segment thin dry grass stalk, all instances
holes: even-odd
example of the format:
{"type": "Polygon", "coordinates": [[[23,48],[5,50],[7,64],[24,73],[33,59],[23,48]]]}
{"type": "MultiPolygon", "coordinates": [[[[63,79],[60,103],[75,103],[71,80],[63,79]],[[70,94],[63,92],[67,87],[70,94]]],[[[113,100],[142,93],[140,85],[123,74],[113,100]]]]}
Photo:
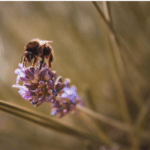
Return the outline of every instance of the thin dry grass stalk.
{"type": "MultiPolygon", "coordinates": [[[[127,52],[129,52],[129,50],[131,54],[131,48],[129,47],[127,45],[125,41],[121,36],[116,33],[111,22],[110,10],[108,2],[103,2],[104,13],[98,5],[97,2],[93,2],[93,3],[101,17],[103,21],[104,21],[110,32],[109,34],[110,36],[110,40],[112,48],[113,52],[110,50],[111,48],[106,48],[110,51],[108,53],[109,55],[108,56],[111,61],[110,64],[114,63],[113,64],[112,67],[113,72],[112,74],[114,81],[115,79],[115,84],[118,91],[118,101],[119,107],[121,108],[120,111],[123,118],[128,124],[123,127],[120,123],[118,124],[115,120],[115,124],[112,123],[112,126],[117,126],[117,128],[127,129],[130,134],[132,141],[132,149],[137,150],[139,150],[142,143],[140,143],[140,140],[143,128],[143,123],[147,115],[148,111],[148,109],[146,105],[144,104],[143,106],[143,100],[139,98],[137,94],[131,89],[127,91],[133,96],[134,101],[137,105],[139,109],[139,113],[137,116],[137,118],[134,124],[132,126],[133,119],[131,119],[131,115],[129,114],[127,104],[126,106],[127,101],[125,95],[124,87],[122,81],[122,79],[126,79],[129,83],[130,80],[122,58],[121,51],[120,52],[121,47],[119,43],[120,42],[121,42],[128,47],[125,47],[127,48],[127,52]]],[[[140,80],[143,80],[144,84],[147,85],[147,80],[149,80],[149,77],[141,72],[141,70],[144,68],[139,68],[135,65],[132,66],[135,68],[133,68],[140,77],[141,77],[140,80]]],[[[104,119],[101,115],[101,122],[102,120],[105,122],[106,122],[105,117],[104,119]]],[[[98,115],[97,117],[100,119],[98,115]]],[[[129,55],[132,56],[133,58],[133,55],[129,55]]],[[[135,59],[131,60],[134,61],[134,60],[135,59]]]]}
{"type": "Polygon", "coordinates": [[[105,139],[100,139],[92,134],[88,133],[89,132],[82,130],[77,129],[79,128],[72,127],[68,125],[62,123],[48,116],[46,116],[40,113],[30,110],[30,109],[15,105],[8,102],[3,102],[5,101],[0,100],[0,110],[1,110],[10,114],[12,114],[23,119],[27,120],[36,124],[53,130],[64,134],[68,134],[80,138],[86,139],[98,144],[99,144],[101,140],[101,142],[107,145],[110,145],[110,142],[105,139]]]}
{"type": "MultiPolygon", "coordinates": [[[[120,75],[124,74],[121,68],[122,68],[123,65],[119,66],[117,65],[120,61],[122,62],[122,60],[120,56],[121,56],[119,50],[118,51],[114,51],[114,54],[113,53],[108,47],[107,49],[109,50],[108,54],[109,54],[111,58],[110,60],[111,60],[110,64],[113,64],[113,72],[116,72],[114,73],[113,74],[113,79],[115,80],[115,84],[119,94],[118,93],[117,105],[119,105],[118,107],[120,108],[120,112],[122,117],[125,122],[129,123],[133,122],[131,120],[130,114],[129,114],[126,102],[126,100],[123,88],[121,81],[121,77],[120,75]],[[118,58],[119,55],[119,60],[118,58]],[[115,57],[114,55],[115,54],[115,57]],[[120,100],[121,99],[123,100],[120,100]]],[[[96,2],[93,2],[94,5],[102,18],[111,31],[113,35],[111,35],[115,38],[114,39],[117,37],[115,32],[113,28],[109,22],[110,20],[108,16],[108,12],[105,8],[105,12],[107,16],[108,20],[107,20],[105,16],[101,10],[98,6],[96,2]]],[[[118,45],[116,41],[115,41],[117,48],[119,47],[117,45],[118,45]]],[[[122,64],[124,63],[120,63],[122,64]]]]}

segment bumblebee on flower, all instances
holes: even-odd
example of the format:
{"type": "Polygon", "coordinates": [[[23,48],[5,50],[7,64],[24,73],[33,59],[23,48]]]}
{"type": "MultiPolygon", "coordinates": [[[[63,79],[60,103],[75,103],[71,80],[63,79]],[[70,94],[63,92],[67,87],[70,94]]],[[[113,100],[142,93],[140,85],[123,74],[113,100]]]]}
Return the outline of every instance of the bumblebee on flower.
{"type": "Polygon", "coordinates": [[[40,61],[39,60],[38,65],[33,66],[25,67],[25,65],[21,63],[19,63],[19,68],[14,71],[17,75],[16,84],[13,85],[13,87],[19,88],[19,93],[22,97],[24,99],[30,102],[36,107],[40,106],[43,102],[49,102],[52,104],[52,108],[51,115],[55,116],[53,115],[59,114],[59,118],[63,116],[72,110],[74,110],[77,103],[79,103],[80,99],[77,93],[77,89],[74,85],[70,87],[70,80],[66,78],[64,82],[62,82],[62,78],[60,75],[57,79],[57,75],[55,71],[51,71],[51,69],[47,63],[44,63],[40,61]],[[18,85],[19,81],[22,81],[23,83],[22,85],[18,85]]]}

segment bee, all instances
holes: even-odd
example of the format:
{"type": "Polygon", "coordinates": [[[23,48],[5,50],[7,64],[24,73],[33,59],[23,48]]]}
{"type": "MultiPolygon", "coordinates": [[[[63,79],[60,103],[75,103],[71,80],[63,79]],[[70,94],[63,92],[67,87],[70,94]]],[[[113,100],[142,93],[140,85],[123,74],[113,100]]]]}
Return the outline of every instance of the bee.
{"type": "Polygon", "coordinates": [[[49,44],[53,42],[51,41],[49,41],[37,39],[34,39],[30,41],[24,48],[25,51],[23,57],[24,57],[23,60],[23,64],[25,67],[27,62],[32,62],[30,61],[34,60],[32,64],[33,67],[36,63],[37,66],[37,64],[39,56],[42,60],[40,62],[40,70],[42,66],[42,63],[43,65],[45,59],[48,59],[48,64],[51,69],[51,62],[53,61],[54,53],[52,48],[49,44]]]}

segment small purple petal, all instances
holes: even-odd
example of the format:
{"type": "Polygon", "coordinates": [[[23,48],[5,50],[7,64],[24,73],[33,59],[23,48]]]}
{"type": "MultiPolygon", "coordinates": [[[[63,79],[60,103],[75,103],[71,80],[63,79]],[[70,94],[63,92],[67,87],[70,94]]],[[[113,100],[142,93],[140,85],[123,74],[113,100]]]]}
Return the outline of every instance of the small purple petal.
{"type": "Polygon", "coordinates": [[[55,87],[56,89],[60,90],[61,89],[61,85],[63,85],[59,82],[58,82],[55,87]]]}
{"type": "Polygon", "coordinates": [[[20,80],[23,82],[27,83],[31,83],[31,80],[25,77],[20,77],[20,80]]]}
{"type": "Polygon", "coordinates": [[[56,85],[58,82],[62,83],[62,78],[63,77],[59,76],[56,81],[56,85]]]}
{"type": "Polygon", "coordinates": [[[16,83],[19,83],[20,77],[18,74],[16,81],[16,83]]]}
{"type": "Polygon", "coordinates": [[[49,88],[48,92],[51,96],[52,93],[52,90],[50,89],[49,88]]]}
{"type": "Polygon", "coordinates": [[[44,81],[40,81],[39,84],[42,88],[45,84],[45,82],[44,81]]]}
{"type": "Polygon", "coordinates": [[[64,114],[68,114],[66,113],[70,112],[66,109],[64,109],[63,112],[64,114]]]}
{"type": "Polygon", "coordinates": [[[33,74],[34,74],[34,72],[35,68],[31,66],[30,69],[33,74]]]}
{"type": "Polygon", "coordinates": [[[51,96],[46,96],[45,99],[46,102],[50,102],[51,100],[51,96]]]}
{"type": "Polygon", "coordinates": [[[43,67],[47,66],[47,63],[43,63],[42,67],[45,68],[43,67]]]}
{"type": "Polygon", "coordinates": [[[53,116],[60,112],[62,112],[62,109],[60,108],[53,108],[51,111],[51,115],[53,116]]]}
{"type": "Polygon", "coordinates": [[[22,63],[18,63],[20,64],[18,65],[21,69],[24,68],[23,64],[22,63]]]}
{"type": "Polygon", "coordinates": [[[41,70],[39,76],[40,80],[44,80],[44,79],[46,75],[47,73],[48,75],[48,71],[49,69],[50,68],[46,67],[45,68],[41,70]]]}
{"type": "Polygon", "coordinates": [[[38,103],[38,101],[32,101],[30,102],[34,105],[38,103]]]}
{"type": "Polygon", "coordinates": [[[37,86],[37,84],[29,83],[24,83],[24,87],[25,85],[27,89],[28,88],[30,90],[34,90],[37,86]]]}
{"type": "Polygon", "coordinates": [[[57,96],[58,92],[57,88],[56,90],[55,88],[52,93],[53,93],[54,96],[57,96]]]}
{"type": "Polygon", "coordinates": [[[15,84],[11,87],[19,88],[19,90],[22,86],[18,84],[15,84]]]}
{"type": "Polygon", "coordinates": [[[56,107],[54,108],[58,107],[59,108],[60,107],[60,103],[57,101],[51,105],[53,106],[51,107],[56,107]]]}
{"type": "Polygon", "coordinates": [[[29,100],[27,99],[32,98],[31,94],[25,86],[21,86],[19,91],[18,91],[21,96],[26,100],[29,100]]]}
{"type": "Polygon", "coordinates": [[[25,77],[25,73],[21,70],[20,69],[16,69],[14,72],[18,75],[16,81],[16,83],[18,83],[20,79],[20,77],[25,77]]]}
{"type": "Polygon", "coordinates": [[[59,90],[61,90],[67,85],[64,83],[62,83],[59,88],[59,90]]]}
{"type": "Polygon", "coordinates": [[[67,87],[70,87],[70,81],[71,83],[70,79],[66,78],[68,79],[65,79],[64,83],[65,83],[67,87]]]}
{"type": "Polygon", "coordinates": [[[34,103],[35,102],[39,100],[39,96],[34,96],[33,99],[34,103]]]}
{"type": "Polygon", "coordinates": [[[37,88],[34,90],[30,90],[30,92],[37,93],[41,91],[37,88]]]}
{"type": "Polygon", "coordinates": [[[44,102],[45,99],[44,96],[41,96],[39,99],[40,102],[44,102]]]}
{"type": "Polygon", "coordinates": [[[34,77],[36,84],[39,78],[39,71],[36,67],[34,71],[34,77]]]}
{"type": "Polygon", "coordinates": [[[50,79],[50,75],[48,74],[46,74],[44,78],[44,80],[48,81],[50,79]]]}
{"type": "Polygon", "coordinates": [[[56,101],[56,100],[53,96],[51,99],[51,103],[55,103],[56,101]]]}
{"type": "Polygon", "coordinates": [[[47,81],[48,88],[52,89],[54,86],[54,82],[53,84],[52,80],[48,80],[50,81],[47,81]]]}
{"type": "Polygon", "coordinates": [[[53,74],[51,70],[48,70],[48,74],[50,75],[51,78],[53,75],[53,74]]]}
{"type": "Polygon", "coordinates": [[[22,63],[18,63],[20,64],[18,65],[23,72],[24,72],[26,68],[24,67],[22,63]]]}
{"type": "Polygon", "coordinates": [[[25,75],[31,80],[35,79],[34,78],[34,76],[32,72],[30,71],[32,70],[26,69],[25,71],[25,75]]]}
{"type": "Polygon", "coordinates": [[[55,81],[57,77],[57,75],[56,71],[52,71],[52,72],[54,79],[55,81]]]}
{"type": "Polygon", "coordinates": [[[55,108],[51,110],[51,115],[54,116],[58,113],[57,108],[56,110],[55,108]]]}
{"type": "Polygon", "coordinates": [[[76,97],[77,95],[77,88],[75,86],[71,86],[71,88],[70,88],[72,92],[72,94],[73,92],[76,97]]]}
{"type": "Polygon", "coordinates": [[[39,70],[36,68],[35,67],[34,74],[36,77],[39,73],[39,70]]]}
{"type": "Polygon", "coordinates": [[[23,70],[17,69],[14,71],[15,74],[19,75],[23,74],[21,75],[25,76],[24,72],[21,71],[23,70]]]}
{"type": "Polygon", "coordinates": [[[71,100],[71,102],[75,104],[76,102],[75,98],[77,97],[77,90],[75,86],[70,87],[72,88],[66,87],[63,89],[64,93],[60,96],[63,98],[67,98],[71,100]]]}

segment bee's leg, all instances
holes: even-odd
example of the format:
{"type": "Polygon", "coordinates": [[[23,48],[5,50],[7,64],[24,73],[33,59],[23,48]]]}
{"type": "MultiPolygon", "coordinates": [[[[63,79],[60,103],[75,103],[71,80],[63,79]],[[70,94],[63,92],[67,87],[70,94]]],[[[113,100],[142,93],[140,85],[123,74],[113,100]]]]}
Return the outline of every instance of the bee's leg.
{"type": "Polygon", "coordinates": [[[26,67],[26,60],[24,56],[23,61],[23,66],[26,67]]]}
{"type": "Polygon", "coordinates": [[[40,71],[44,62],[45,57],[43,55],[42,60],[40,63],[40,71]]]}
{"type": "Polygon", "coordinates": [[[32,66],[33,64],[31,59],[31,62],[30,62],[32,66]]]}
{"type": "Polygon", "coordinates": [[[49,63],[49,68],[51,68],[51,63],[53,58],[51,54],[50,57],[48,61],[49,63]]]}
{"type": "Polygon", "coordinates": [[[35,64],[37,67],[38,61],[38,57],[36,57],[36,61],[35,64]]]}
{"type": "Polygon", "coordinates": [[[34,57],[34,63],[33,61],[32,66],[33,68],[36,62],[37,64],[37,57],[34,57]]]}
{"type": "Polygon", "coordinates": [[[49,58],[48,62],[49,64],[49,68],[51,68],[51,62],[49,58]]]}

